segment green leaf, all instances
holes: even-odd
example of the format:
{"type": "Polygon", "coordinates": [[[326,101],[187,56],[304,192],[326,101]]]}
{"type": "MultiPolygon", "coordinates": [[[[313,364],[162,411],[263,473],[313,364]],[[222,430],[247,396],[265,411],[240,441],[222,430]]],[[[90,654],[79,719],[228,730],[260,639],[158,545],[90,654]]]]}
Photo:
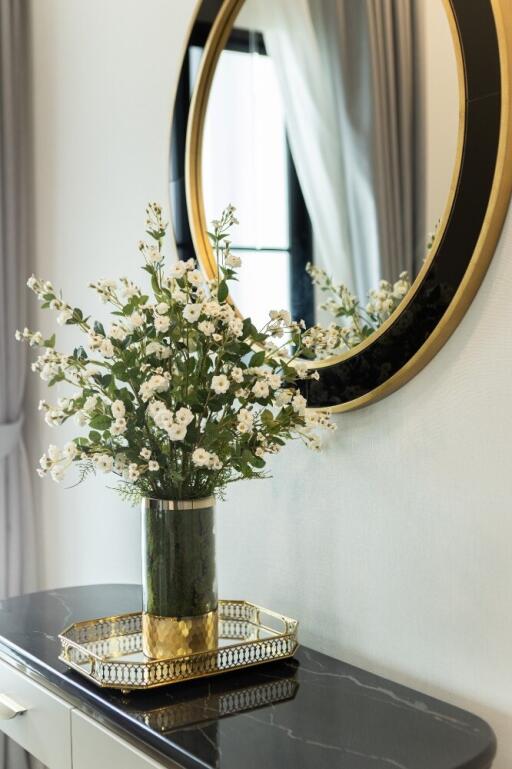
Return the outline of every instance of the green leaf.
{"type": "Polygon", "coordinates": [[[55,347],[56,337],[54,333],[50,338],[44,341],[44,346],[47,348],[53,349],[55,347]]]}
{"type": "Polygon", "coordinates": [[[248,336],[254,336],[258,334],[258,330],[257,329],[252,322],[251,318],[245,318],[243,324],[243,334],[242,338],[246,338],[248,336]]]}
{"type": "Polygon", "coordinates": [[[87,354],[85,350],[82,346],[78,346],[80,347],[75,348],[73,352],[73,358],[77,359],[78,360],[86,360],[87,358],[87,354]]]}
{"type": "Polygon", "coordinates": [[[111,424],[111,419],[106,415],[97,415],[92,418],[89,423],[91,427],[97,430],[104,430],[109,428],[111,424]]]}
{"type": "Polygon", "coordinates": [[[250,360],[249,366],[252,367],[258,367],[264,364],[265,360],[265,351],[259,351],[252,356],[250,360]]]}
{"type": "Polygon", "coordinates": [[[220,302],[224,302],[227,298],[229,294],[229,291],[227,283],[224,280],[219,283],[218,290],[218,299],[220,302]]]}
{"type": "Polygon", "coordinates": [[[152,273],[151,280],[151,285],[153,290],[156,295],[160,292],[160,287],[157,278],[154,273],[153,275],[152,273]]]}
{"type": "Polygon", "coordinates": [[[101,322],[95,321],[94,324],[94,331],[98,334],[103,335],[101,336],[106,336],[104,327],[101,322]]]}
{"type": "Polygon", "coordinates": [[[99,432],[93,430],[89,432],[89,440],[93,443],[97,444],[101,441],[101,437],[99,432]]]}
{"type": "Polygon", "coordinates": [[[244,449],[242,453],[242,461],[248,464],[252,464],[254,457],[253,453],[248,449],[244,449]]]}

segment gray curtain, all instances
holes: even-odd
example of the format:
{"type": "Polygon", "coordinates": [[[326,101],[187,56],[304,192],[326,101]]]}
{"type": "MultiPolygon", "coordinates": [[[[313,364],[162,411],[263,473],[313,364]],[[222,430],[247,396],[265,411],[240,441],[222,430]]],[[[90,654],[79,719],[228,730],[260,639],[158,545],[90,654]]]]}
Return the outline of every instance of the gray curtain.
{"type": "MultiPolygon", "coordinates": [[[[26,356],[23,346],[14,339],[15,330],[25,325],[26,317],[25,302],[30,223],[30,73],[28,0],[0,0],[0,599],[35,589],[36,579],[33,512],[29,471],[22,435],[26,356]]],[[[0,738],[0,769],[24,769],[37,766],[28,755],[12,742],[0,738]]]]}
{"type": "Polygon", "coordinates": [[[280,0],[259,6],[258,19],[279,80],[284,103],[291,148],[315,234],[317,263],[364,298],[381,277],[394,281],[403,269],[413,273],[426,252],[424,214],[423,100],[421,36],[417,34],[417,0],[280,0]]]}

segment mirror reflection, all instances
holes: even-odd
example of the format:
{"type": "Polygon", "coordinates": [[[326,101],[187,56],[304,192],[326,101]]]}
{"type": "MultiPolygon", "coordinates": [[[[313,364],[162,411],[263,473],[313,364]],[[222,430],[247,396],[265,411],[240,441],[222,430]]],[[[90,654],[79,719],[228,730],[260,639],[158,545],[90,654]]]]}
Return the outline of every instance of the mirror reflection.
{"type": "MultiPolygon", "coordinates": [[[[426,257],[431,238],[448,202],[457,152],[459,124],[459,92],[456,55],[443,0],[245,0],[217,66],[208,103],[203,143],[202,176],[206,220],[211,221],[230,202],[236,206],[238,221],[231,250],[242,258],[239,281],[232,297],[242,313],[261,325],[267,321],[270,308],[288,310],[294,320],[303,319],[308,326],[333,322],[347,331],[314,353],[321,356],[352,347],[372,333],[400,303],[426,257]]],[[[192,67],[197,66],[202,52],[200,46],[192,50],[192,67]]]]}

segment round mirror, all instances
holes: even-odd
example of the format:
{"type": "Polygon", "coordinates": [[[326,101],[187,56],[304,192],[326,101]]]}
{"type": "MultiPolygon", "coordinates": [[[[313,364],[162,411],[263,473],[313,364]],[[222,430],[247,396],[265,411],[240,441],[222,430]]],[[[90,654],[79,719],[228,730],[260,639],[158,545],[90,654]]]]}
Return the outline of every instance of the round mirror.
{"type": "Polygon", "coordinates": [[[200,171],[206,222],[216,219],[229,202],[235,205],[240,224],[233,232],[232,251],[242,259],[239,280],[233,289],[233,302],[258,326],[266,323],[271,309],[286,309],[294,320],[334,329],[334,333],[319,333],[313,357],[327,357],[354,347],[377,330],[403,300],[425,259],[435,231],[449,200],[458,147],[460,101],[456,55],[448,17],[442,0],[404,0],[384,3],[379,0],[245,0],[240,6],[215,69],[206,110],[200,171]]]}
{"type": "Polygon", "coordinates": [[[504,220],[512,186],[512,146],[511,95],[512,5],[506,0],[280,0],[201,0],[185,51],[174,110],[171,151],[171,197],[177,249],[181,259],[197,256],[208,277],[216,275],[216,264],[207,234],[207,224],[230,202],[237,206],[240,225],[233,234],[232,249],[244,262],[232,298],[242,314],[263,324],[270,309],[283,309],[319,331],[309,355],[319,377],[306,387],[309,406],[344,411],[364,406],[390,394],[414,376],[442,347],[469,307],[490,262],[504,220]]]}

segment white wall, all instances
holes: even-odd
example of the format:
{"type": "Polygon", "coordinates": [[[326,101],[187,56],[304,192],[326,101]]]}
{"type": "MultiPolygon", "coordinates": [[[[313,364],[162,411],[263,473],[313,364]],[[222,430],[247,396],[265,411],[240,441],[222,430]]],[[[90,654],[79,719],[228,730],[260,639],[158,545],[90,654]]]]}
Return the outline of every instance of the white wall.
{"type": "MultiPolygon", "coordinates": [[[[486,280],[463,323],[435,360],[406,387],[381,403],[337,419],[340,429],[321,456],[291,446],[273,464],[274,480],[235,487],[219,513],[219,554],[222,594],[246,597],[299,617],[303,642],[467,707],[491,721],[501,744],[496,769],[508,769],[512,763],[512,605],[511,436],[510,373],[512,369],[511,303],[512,275],[512,219],[511,215],[486,280]]],[[[183,41],[194,0],[34,0],[36,197],[37,206],[35,271],[61,284],[67,296],[83,303],[89,278],[134,271],[137,262],[136,243],[142,232],[144,203],[151,198],[166,200],[169,111],[183,41]]],[[[106,581],[137,581],[139,577],[138,517],[98,483],[68,491],[37,479],[43,586],[106,581]]],[[[54,433],[37,429],[35,415],[28,434],[36,458],[54,433]]]]}

